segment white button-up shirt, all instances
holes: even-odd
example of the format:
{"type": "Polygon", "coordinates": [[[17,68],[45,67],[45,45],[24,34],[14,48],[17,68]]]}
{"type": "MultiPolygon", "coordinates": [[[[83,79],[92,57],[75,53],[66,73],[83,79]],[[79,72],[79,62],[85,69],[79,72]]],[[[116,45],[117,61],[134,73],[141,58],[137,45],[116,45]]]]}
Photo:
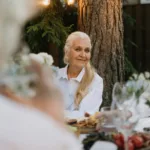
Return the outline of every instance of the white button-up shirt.
{"type": "Polygon", "coordinates": [[[82,70],[76,78],[72,78],[68,80],[67,71],[67,66],[64,68],[59,69],[58,73],[58,77],[59,85],[61,89],[64,96],[65,106],[68,118],[69,117],[74,118],[84,116],[84,113],[87,112],[92,114],[97,111],[98,111],[100,106],[102,102],[103,83],[103,80],[96,72],[94,78],[88,89],[88,93],[82,100],[79,106],[79,111],[75,110],[74,99],[75,101],[75,95],[78,87],[80,83],[85,72],[85,71],[84,67],[82,70]]]}

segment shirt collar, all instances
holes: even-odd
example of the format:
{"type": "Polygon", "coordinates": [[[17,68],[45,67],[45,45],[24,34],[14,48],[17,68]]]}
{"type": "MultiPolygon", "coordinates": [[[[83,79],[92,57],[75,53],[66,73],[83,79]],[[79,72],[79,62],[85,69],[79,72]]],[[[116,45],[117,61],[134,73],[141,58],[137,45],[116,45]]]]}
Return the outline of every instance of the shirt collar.
{"type": "MultiPolygon", "coordinates": [[[[59,78],[63,78],[68,80],[67,72],[68,64],[66,67],[62,68],[60,73],[59,78]]],[[[76,78],[71,78],[79,82],[81,82],[82,79],[85,72],[85,68],[84,67],[76,78]]]]}
{"type": "Polygon", "coordinates": [[[76,78],[73,78],[79,82],[81,82],[81,81],[83,77],[85,72],[85,68],[84,67],[76,78]]]}
{"type": "Polygon", "coordinates": [[[67,66],[61,69],[62,72],[60,74],[60,78],[63,78],[68,80],[67,71],[68,65],[65,65],[67,66]]]}

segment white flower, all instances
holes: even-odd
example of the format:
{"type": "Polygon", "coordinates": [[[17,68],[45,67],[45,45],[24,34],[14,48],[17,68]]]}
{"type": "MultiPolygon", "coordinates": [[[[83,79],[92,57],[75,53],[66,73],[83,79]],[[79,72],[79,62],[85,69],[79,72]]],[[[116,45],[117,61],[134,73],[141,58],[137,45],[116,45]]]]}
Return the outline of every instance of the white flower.
{"type": "Polygon", "coordinates": [[[47,54],[48,53],[42,53],[44,52],[37,54],[41,56],[42,56],[44,60],[45,64],[49,65],[50,67],[52,65],[54,61],[53,62],[53,57],[52,56],[47,54]]]}
{"type": "Polygon", "coordinates": [[[53,62],[53,57],[50,55],[46,53],[42,52],[42,53],[35,54],[33,53],[29,54],[29,57],[34,60],[38,62],[43,65],[46,65],[51,66],[52,65],[54,61],[53,62]]]}
{"type": "Polygon", "coordinates": [[[149,72],[145,72],[145,76],[147,80],[148,79],[150,78],[150,73],[149,72]]]}
{"type": "Polygon", "coordinates": [[[40,63],[40,64],[44,64],[44,59],[39,55],[32,53],[30,53],[29,55],[29,59],[30,57],[31,59],[36,61],[40,63]]]}
{"type": "Polygon", "coordinates": [[[150,94],[147,93],[150,93],[150,74],[149,72],[145,72],[143,73],[138,74],[140,75],[136,74],[134,74],[130,77],[132,78],[129,78],[130,80],[126,82],[127,94],[135,94],[135,96],[138,101],[138,104],[140,100],[141,101],[140,97],[141,98],[142,95],[142,99],[146,99],[144,100],[150,99],[150,94]]]}
{"type": "Polygon", "coordinates": [[[129,77],[129,80],[133,80],[133,77],[129,77]]]}
{"type": "Polygon", "coordinates": [[[132,76],[133,76],[135,80],[138,79],[138,75],[134,73],[132,76]]]}
{"type": "Polygon", "coordinates": [[[30,58],[26,55],[22,55],[21,58],[22,63],[26,65],[29,65],[30,63],[30,58]]]}
{"type": "Polygon", "coordinates": [[[144,74],[142,73],[140,73],[140,75],[138,77],[139,80],[145,80],[144,74]]]}
{"type": "Polygon", "coordinates": [[[36,92],[34,87],[31,86],[31,83],[35,83],[37,79],[37,77],[35,73],[31,71],[26,69],[26,67],[31,65],[31,60],[35,60],[37,62],[43,66],[41,67],[47,67],[48,69],[52,68],[53,73],[54,71],[54,76],[58,75],[57,74],[58,69],[57,68],[52,66],[53,60],[52,56],[47,54],[48,53],[41,53],[37,54],[32,53],[28,54],[24,54],[20,55],[17,61],[15,63],[12,59],[10,62],[9,66],[4,70],[2,76],[1,74],[3,81],[2,79],[1,84],[3,84],[9,87],[15,94],[26,97],[31,97],[35,96],[36,92]]]}

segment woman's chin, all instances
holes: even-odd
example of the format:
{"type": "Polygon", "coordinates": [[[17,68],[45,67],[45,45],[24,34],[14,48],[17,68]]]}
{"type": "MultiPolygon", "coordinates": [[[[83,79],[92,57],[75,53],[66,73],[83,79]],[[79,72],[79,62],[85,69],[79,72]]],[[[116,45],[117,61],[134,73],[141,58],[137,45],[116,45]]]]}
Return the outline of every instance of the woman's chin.
{"type": "Polygon", "coordinates": [[[79,64],[81,65],[76,65],[76,68],[83,69],[85,66],[85,64],[79,64]]]}

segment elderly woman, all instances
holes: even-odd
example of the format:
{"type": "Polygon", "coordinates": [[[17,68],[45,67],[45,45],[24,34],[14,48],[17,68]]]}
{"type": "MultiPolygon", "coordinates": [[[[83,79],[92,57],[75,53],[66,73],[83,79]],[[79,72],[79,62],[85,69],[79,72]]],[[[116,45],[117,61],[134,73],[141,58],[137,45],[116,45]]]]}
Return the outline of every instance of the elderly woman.
{"type": "Polygon", "coordinates": [[[85,112],[92,113],[98,111],[100,106],[102,102],[103,82],[102,78],[96,73],[94,69],[90,63],[91,55],[91,41],[88,35],[85,33],[77,31],[70,34],[67,39],[64,48],[64,61],[66,65],[66,67],[59,70],[58,77],[60,86],[64,95],[65,105],[67,111],[69,116],[70,117],[74,118],[75,117],[83,116],[85,112]]]}

